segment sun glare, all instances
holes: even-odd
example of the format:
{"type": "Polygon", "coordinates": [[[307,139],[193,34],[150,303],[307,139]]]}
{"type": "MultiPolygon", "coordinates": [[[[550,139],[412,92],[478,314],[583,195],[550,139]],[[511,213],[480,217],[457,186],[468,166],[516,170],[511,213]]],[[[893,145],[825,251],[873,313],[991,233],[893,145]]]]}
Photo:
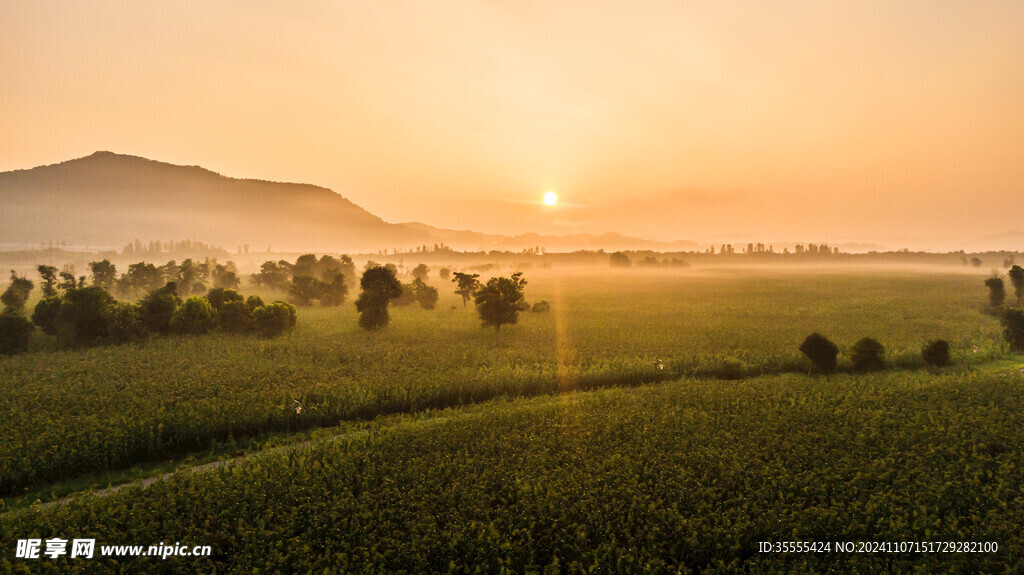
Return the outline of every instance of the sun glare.
{"type": "Polygon", "coordinates": [[[542,203],[548,206],[552,206],[556,205],[558,201],[558,197],[556,193],[552,191],[548,191],[544,193],[542,203]]]}

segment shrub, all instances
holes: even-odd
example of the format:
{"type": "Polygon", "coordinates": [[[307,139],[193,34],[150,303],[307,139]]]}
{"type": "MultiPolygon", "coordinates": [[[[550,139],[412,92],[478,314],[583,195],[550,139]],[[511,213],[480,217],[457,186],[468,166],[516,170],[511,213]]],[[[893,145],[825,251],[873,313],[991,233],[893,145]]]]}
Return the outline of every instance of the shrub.
{"type": "Polygon", "coordinates": [[[857,341],[851,348],[851,358],[854,370],[863,371],[870,371],[884,369],[885,365],[885,349],[883,345],[873,338],[866,337],[857,341]]]}
{"type": "Polygon", "coordinates": [[[1015,352],[1024,352],[1024,309],[1018,308],[1012,308],[1005,311],[1002,317],[1001,322],[1004,328],[1003,334],[1005,339],[1010,345],[1015,352]]]}
{"type": "Polygon", "coordinates": [[[245,300],[241,294],[234,290],[221,287],[217,287],[209,291],[205,297],[213,308],[214,309],[219,311],[224,303],[231,301],[235,301],[244,302],[245,300]]]}
{"type": "Polygon", "coordinates": [[[193,295],[175,310],[170,321],[170,326],[173,331],[180,333],[199,335],[204,334],[216,327],[217,323],[217,313],[207,299],[193,295]]]}
{"type": "Polygon", "coordinates": [[[0,314],[0,354],[12,354],[27,350],[29,341],[34,327],[32,323],[21,314],[15,312],[14,310],[9,309],[0,314]]]}
{"type": "Polygon", "coordinates": [[[401,292],[395,297],[391,299],[390,304],[397,306],[406,306],[416,302],[415,290],[413,285],[401,283],[400,288],[401,292]]]}
{"type": "Polygon", "coordinates": [[[170,331],[170,323],[174,312],[181,303],[181,299],[176,295],[176,284],[172,282],[160,288],[151,291],[139,302],[142,321],[148,331],[160,333],[166,333],[170,331]]]}
{"type": "Polygon", "coordinates": [[[294,327],[296,323],[296,309],[293,305],[283,302],[278,301],[258,308],[253,312],[253,319],[255,328],[260,335],[264,337],[274,337],[294,327]]]}
{"type": "MultiPolygon", "coordinates": [[[[243,333],[249,331],[253,328],[253,313],[250,309],[248,302],[231,301],[223,304],[219,312],[219,323],[222,330],[234,333],[243,333]]],[[[257,309],[262,306],[262,301],[260,305],[253,309],[257,309]]]]}
{"type": "Polygon", "coordinates": [[[59,327],[58,318],[62,301],[61,297],[56,296],[44,298],[37,303],[32,314],[32,322],[36,325],[40,327],[45,334],[53,336],[57,335],[59,327]]]}
{"type": "Polygon", "coordinates": [[[811,360],[814,365],[823,373],[830,373],[835,371],[837,364],[838,346],[823,336],[817,333],[811,333],[802,343],[798,349],[811,360]]]}
{"type": "Polygon", "coordinates": [[[534,303],[531,309],[532,313],[544,313],[550,311],[550,304],[545,300],[541,300],[541,301],[534,303]]]}
{"type": "Polygon", "coordinates": [[[246,305],[250,313],[259,307],[265,305],[262,299],[257,295],[250,295],[246,300],[246,305]]]}
{"type": "Polygon", "coordinates": [[[949,345],[947,341],[940,339],[929,342],[922,350],[922,357],[926,365],[937,367],[943,367],[949,365],[951,362],[949,345]]]}
{"type": "Polygon", "coordinates": [[[109,340],[113,343],[126,343],[145,339],[147,335],[146,329],[141,319],[141,309],[139,305],[127,302],[115,302],[110,309],[109,340]]]}

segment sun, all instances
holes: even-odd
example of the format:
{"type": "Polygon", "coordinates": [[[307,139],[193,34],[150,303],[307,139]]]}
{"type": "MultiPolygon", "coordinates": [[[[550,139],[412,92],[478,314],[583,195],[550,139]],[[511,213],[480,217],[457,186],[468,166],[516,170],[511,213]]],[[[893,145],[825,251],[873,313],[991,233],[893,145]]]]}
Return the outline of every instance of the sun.
{"type": "Polygon", "coordinates": [[[558,195],[553,191],[548,191],[544,193],[542,203],[548,206],[555,206],[558,201],[558,195]]]}

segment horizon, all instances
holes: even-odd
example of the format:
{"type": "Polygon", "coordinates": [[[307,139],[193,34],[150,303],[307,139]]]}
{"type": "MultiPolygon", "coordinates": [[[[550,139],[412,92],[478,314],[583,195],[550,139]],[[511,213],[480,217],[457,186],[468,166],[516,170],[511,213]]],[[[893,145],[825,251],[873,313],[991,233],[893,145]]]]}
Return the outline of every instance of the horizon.
{"type": "Polygon", "coordinates": [[[889,248],[948,248],[975,238],[1020,230],[1018,214],[1024,206],[1020,152],[1024,145],[1024,40],[1024,4],[1006,2],[975,6],[913,2],[896,6],[791,4],[780,8],[745,4],[635,7],[573,3],[558,6],[449,3],[439,6],[351,4],[310,8],[302,13],[259,2],[240,14],[223,5],[127,6],[97,1],[89,4],[29,4],[0,6],[0,65],[5,72],[0,120],[9,136],[0,143],[0,172],[32,168],[108,150],[178,165],[197,165],[228,177],[312,184],[330,189],[390,223],[419,222],[440,228],[506,235],[618,234],[658,241],[873,244],[889,248]],[[541,201],[549,191],[559,196],[552,206],[541,201]]]}

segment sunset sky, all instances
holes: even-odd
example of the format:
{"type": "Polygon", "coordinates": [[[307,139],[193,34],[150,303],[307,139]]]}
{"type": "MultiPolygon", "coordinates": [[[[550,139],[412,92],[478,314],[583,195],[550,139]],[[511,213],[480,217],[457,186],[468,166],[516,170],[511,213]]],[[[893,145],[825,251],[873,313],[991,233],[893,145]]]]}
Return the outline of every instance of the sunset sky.
{"type": "Polygon", "coordinates": [[[419,221],[438,226],[501,233],[618,232],[655,239],[897,242],[902,238],[967,238],[1024,228],[1024,1],[806,2],[391,2],[61,2],[0,0],[0,171],[53,163],[104,150],[205,167],[230,176],[313,183],[331,188],[390,222],[419,221]],[[548,189],[560,195],[556,207],[540,203],[548,189]]]}

